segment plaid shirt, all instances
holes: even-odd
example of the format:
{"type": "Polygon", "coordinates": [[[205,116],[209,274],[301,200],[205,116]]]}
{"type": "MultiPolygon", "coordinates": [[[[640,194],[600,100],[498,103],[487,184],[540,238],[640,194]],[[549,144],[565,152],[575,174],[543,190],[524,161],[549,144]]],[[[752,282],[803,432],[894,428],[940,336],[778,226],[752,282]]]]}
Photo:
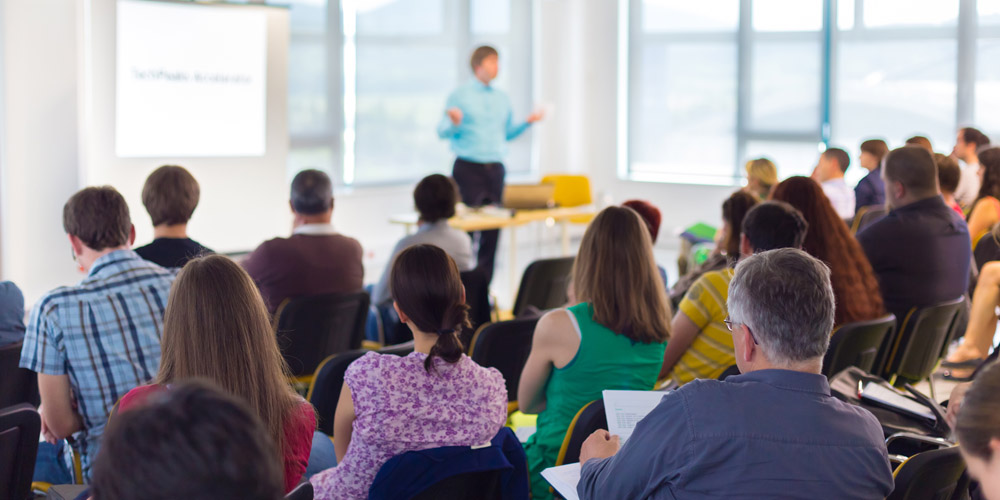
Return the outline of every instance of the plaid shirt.
{"type": "Polygon", "coordinates": [[[164,311],[174,276],[172,272],[144,260],[131,250],[118,250],[103,256],[95,261],[87,277],[76,286],[60,287],[48,293],[33,307],[23,345],[19,366],[42,374],[68,375],[79,414],[82,418],[83,430],[74,434],[82,461],[84,477],[89,479],[91,463],[96,455],[98,441],[104,429],[110,411],[119,398],[133,388],[147,383],[156,375],[160,361],[160,341],[164,311]]]}

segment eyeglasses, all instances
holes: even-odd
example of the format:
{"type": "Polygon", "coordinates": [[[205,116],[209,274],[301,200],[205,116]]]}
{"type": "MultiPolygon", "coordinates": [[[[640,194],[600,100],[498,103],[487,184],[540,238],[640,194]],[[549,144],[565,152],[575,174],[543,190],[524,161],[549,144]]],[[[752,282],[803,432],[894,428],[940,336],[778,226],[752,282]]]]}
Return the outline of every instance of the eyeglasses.
{"type": "Polygon", "coordinates": [[[735,322],[731,320],[731,319],[727,317],[723,321],[729,331],[732,332],[734,331],[733,326],[735,324],[741,324],[746,327],[747,331],[750,332],[753,341],[755,345],[759,345],[759,344],[753,332],[749,327],[749,326],[744,323],[735,322]]]}

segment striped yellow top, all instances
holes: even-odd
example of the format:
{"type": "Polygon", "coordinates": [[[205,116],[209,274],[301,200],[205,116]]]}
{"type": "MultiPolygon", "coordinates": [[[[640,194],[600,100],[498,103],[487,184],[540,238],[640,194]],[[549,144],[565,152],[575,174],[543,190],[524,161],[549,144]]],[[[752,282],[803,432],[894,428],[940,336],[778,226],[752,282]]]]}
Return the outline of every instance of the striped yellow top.
{"type": "Polygon", "coordinates": [[[707,272],[693,284],[679,306],[679,311],[684,313],[699,327],[700,331],[691,345],[674,367],[670,375],[680,386],[697,378],[716,378],[727,368],[735,363],[732,335],[723,322],[728,314],[726,302],[728,295],[728,286],[734,274],[732,268],[723,270],[707,272]]]}

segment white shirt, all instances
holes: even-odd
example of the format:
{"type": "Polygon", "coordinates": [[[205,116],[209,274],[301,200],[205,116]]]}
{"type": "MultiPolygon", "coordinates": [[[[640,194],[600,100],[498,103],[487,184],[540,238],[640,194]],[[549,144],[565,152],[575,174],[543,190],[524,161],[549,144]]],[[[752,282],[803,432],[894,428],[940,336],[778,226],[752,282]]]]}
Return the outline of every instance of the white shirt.
{"type": "Polygon", "coordinates": [[[855,211],[855,193],[846,183],[843,177],[830,180],[821,183],[822,188],[834,209],[840,218],[845,219],[849,219],[853,218],[855,211]]]}
{"type": "Polygon", "coordinates": [[[332,235],[337,234],[332,224],[326,223],[311,223],[309,224],[304,224],[295,228],[293,231],[293,235],[332,235]]]}
{"type": "Polygon", "coordinates": [[[964,208],[970,207],[977,197],[980,186],[980,182],[978,176],[979,162],[975,162],[962,165],[960,179],[954,195],[957,202],[964,208]]]}

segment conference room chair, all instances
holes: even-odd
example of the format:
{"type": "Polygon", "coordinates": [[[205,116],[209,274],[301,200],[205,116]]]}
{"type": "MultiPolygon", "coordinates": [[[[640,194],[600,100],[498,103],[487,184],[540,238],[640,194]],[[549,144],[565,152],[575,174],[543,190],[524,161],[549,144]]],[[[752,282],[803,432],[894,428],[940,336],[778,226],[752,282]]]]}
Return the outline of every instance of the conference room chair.
{"type": "Polygon", "coordinates": [[[306,481],[301,483],[297,486],[284,497],[285,500],[313,500],[314,496],[314,490],[310,482],[306,481]]]}
{"type": "Polygon", "coordinates": [[[365,291],[355,293],[318,295],[287,300],[280,305],[276,313],[274,328],[282,354],[297,382],[307,385],[320,363],[330,355],[360,348],[364,337],[364,329],[370,298],[365,291]]]}
{"type": "Polygon", "coordinates": [[[867,372],[871,373],[876,361],[879,350],[885,339],[894,329],[896,325],[896,319],[894,315],[890,314],[881,318],[865,321],[845,324],[835,329],[823,361],[823,374],[829,378],[850,366],[855,366],[867,372]]]}
{"type": "Polygon", "coordinates": [[[981,270],[986,263],[992,261],[1000,260],[1000,242],[992,229],[981,236],[973,245],[973,255],[977,270],[981,270]]]}
{"type": "Polygon", "coordinates": [[[22,346],[21,341],[0,348],[0,380],[4,381],[0,385],[0,408],[4,408],[21,403],[28,403],[35,407],[39,406],[40,400],[37,382],[37,376],[35,372],[19,367],[20,354],[22,346]]]}
{"type": "MultiPolygon", "coordinates": [[[[554,174],[542,177],[541,184],[554,184],[553,200],[558,207],[574,207],[591,205],[593,201],[590,179],[587,175],[569,174],[554,174]]],[[[570,222],[578,224],[587,224],[593,219],[594,215],[581,215],[570,218],[570,222]]]]}
{"type": "MultiPolygon", "coordinates": [[[[912,308],[903,320],[895,334],[887,337],[880,351],[878,364],[880,375],[897,387],[907,382],[912,383],[930,378],[954,333],[956,319],[964,302],[964,297],[958,298],[923,308],[912,308]]],[[[934,398],[933,383],[930,383],[931,397],[934,398]]]]}
{"type": "Polygon", "coordinates": [[[895,488],[886,500],[959,500],[968,498],[969,482],[964,461],[957,446],[922,452],[908,458],[896,468],[893,475],[895,488]]]}
{"type": "Polygon", "coordinates": [[[542,259],[533,262],[527,267],[522,277],[511,314],[516,318],[525,312],[530,306],[540,311],[544,311],[566,305],[568,300],[567,291],[571,276],[574,261],[575,257],[564,257],[560,258],[542,259]]]}
{"type": "Polygon", "coordinates": [[[453,499],[458,500],[498,500],[512,498],[528,498],[528,476],[525,452],[512,430],[504,427],[484,446],[449,446],[403,453],[388,460],[378,471],[369,490],[368,500],[376,500],[405,498],[415,500],[453,499]]]}
{"type": "Polygon", "coordinates": [[[32,498],[32,479],[39,441],[41,422],[39,414],[30,404],[24,403],[0,409],[0,499],[23,500],[32,498]]]}
{"type": "Polygon", "coordinates": [[[850,224],[850,231],[854,236],[871,224],[885,216],[887,212],[884,206],[878,205],[863,206],[858,210],[850,224]]]}
{"type": "MultiPolygon", "coordinates": [[[[327,435],[333,436],[333,422],[346,371],[350,364],[365,354],[370,350],[357,349],[332,355],[323,360],[318,366],[307,391],[306,398],[315,408],[317,419],[317,429],[327,435]]],[[[406,356],[414,350],[414,342],[410,342],[380,349],[376,352],[401,356],[406,356]]]]}
{"type": "Polygon", "coordinates": [[[482,366],[496,368],[504,376],[508,397],[508,414],[517,409],[517,393],[520,376],[531,349],[533,334],[538,318],[529,319],[513,320],[484,324],[474,335],[469,351],[469,355],[472,360],[482,366]]]}
{"type": "Polygon", "coordinates": [[[592,433],[600,429],[608,429],[605,407],[603,399],[599,399],[589,403],[580,409],[574,417],[569,426],[558,454],[555,464],[557,466],[565,464],[579,462],[582,444],[592,433]]]}

